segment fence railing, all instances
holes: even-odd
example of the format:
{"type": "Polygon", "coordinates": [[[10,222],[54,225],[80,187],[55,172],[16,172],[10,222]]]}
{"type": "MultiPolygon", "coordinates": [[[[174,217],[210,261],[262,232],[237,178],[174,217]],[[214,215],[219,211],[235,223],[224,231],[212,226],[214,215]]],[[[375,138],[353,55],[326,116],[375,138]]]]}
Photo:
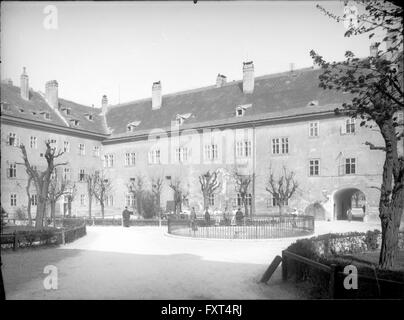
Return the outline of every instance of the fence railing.
{"type": "Polygon", "coordinates": [[[293,237],[314,234],[314,216],[281,215],[273,216],[257,216],[250,218],[246,218],[242,220],[228,219],[217,220],[191,219],[182,219],[168,218],[168,233],[175,235],[198,238],[235,239],[263,239],[293,237]]]}

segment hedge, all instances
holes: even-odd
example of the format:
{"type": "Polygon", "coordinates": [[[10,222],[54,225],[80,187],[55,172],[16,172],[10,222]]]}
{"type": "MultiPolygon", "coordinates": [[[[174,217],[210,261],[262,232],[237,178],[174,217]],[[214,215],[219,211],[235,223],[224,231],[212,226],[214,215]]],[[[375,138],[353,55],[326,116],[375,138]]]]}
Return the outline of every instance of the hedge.
{"type": "MultiPolygon", "coordinates": [[[[335,298],[342,298],[351,299],[360,298],[404,298],[404,270],[398,270],[390,271],[378,269],[378,267],[368,262],[367,262],[348,255],[353,254],[374,251],[380,248],[381,234],[379,230],[375,230],[364,233],[354,232],[342,234],[327,234],[312,238],[299,240],[288,247],[287,251],[291,252],[328,266],[336,265],[337,276],[335,298]],[[346,265],[355,265],[358,271],[358,290],[346,290],[343,285],[343,281],[346,276],[343,272],[346,265]]],[[[314,298],[328,298],[329,273],[311,267],[304,263],[288,259],[287,263],[288,275],[293,275],[296,281],[300,282],[304,281],[309,287],[309,293],[314,298]]],[[[400,233],[399,249],[404,249],[404,234],[400,233]]]]}

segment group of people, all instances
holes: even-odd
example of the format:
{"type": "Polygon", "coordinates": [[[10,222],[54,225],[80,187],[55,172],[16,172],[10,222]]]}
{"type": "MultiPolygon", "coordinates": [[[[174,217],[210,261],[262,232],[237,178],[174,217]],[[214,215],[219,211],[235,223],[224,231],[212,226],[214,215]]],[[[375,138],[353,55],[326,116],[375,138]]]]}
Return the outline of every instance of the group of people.
{"type": "MultiPolygon", "coordinates": [[[[237,225],[241,225],[242,224],[245,217],[240,207],[239,207],[235,214],[235,220],[237,225]]],[[[192,225],[192,226],[196,226],[196,221],[197,217],[196,212],[194,206],[191,211],[190,217],[192,225]]],[[[223,220],[225,224],[229,223],[231,220],[230,214],[228,211],[227,207],[226,207],[223,213],[223,220]]],[[[208,210],[205,210],[204,217],[205,222],[208,226],[209,225],[211,221],[211,216],[208,210]]],[[[220,216],[216,215],[216,218],[220,219],[220,216]]]]}

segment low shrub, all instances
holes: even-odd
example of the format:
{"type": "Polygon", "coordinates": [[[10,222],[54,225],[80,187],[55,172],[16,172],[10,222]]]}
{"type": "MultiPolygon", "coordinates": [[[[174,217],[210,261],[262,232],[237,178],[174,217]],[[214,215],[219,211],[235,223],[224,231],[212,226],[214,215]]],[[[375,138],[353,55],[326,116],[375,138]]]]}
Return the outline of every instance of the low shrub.
{"type": "MultiPolygon", "coordinates": [[[[404,270],[400,271],[390,271],[378,269],[378,267],[364,260],[361,260],[347,254],[377,250],[380,246],[381,232],[376,230],[364,233],[355,232],[343,234],[327,234],[312,238],[299,240],[289,246],[287,251],[297,254],[327,266],[335,265],[337,273],[335,297],[346,298],[404,298],[404,270]],[[358,271],[361,286],[356,290],[345,290],[343,286],[343,280],[345,276],[343,272],[346,265],[355,265],[358,271]]],[[[288,259],[287,263],[288,275],[295,278],[297,282],[305,281],[310,287],[309,293],[314,298],[327,298],[330,275],[323,271],[294,260],[288,259]]],[[[404,236],[400,233],[400,239],[404,236]]]]}

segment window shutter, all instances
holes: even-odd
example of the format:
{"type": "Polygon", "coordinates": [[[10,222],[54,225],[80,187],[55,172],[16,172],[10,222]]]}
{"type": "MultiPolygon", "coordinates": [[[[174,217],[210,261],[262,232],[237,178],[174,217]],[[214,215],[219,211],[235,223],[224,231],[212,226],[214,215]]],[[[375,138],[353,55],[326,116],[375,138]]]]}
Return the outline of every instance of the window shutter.
{"type": "Polygon", "coordinates": [[[8,167],[7,166],[6,171],[7,178],[10,178],[10,167],[8,167]]]}

